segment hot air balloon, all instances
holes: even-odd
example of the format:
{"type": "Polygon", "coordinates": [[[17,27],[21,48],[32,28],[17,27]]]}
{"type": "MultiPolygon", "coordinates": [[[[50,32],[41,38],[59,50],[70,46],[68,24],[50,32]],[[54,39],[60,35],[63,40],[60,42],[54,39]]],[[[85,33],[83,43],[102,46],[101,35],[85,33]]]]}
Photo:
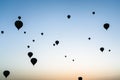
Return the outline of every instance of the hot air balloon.
{"type": "Polygon", "coordinates": [[[82,77],[78,77],[78,80],[82,80],[82,77]]]}
{"type": "Polygon", "coordinates": [[[104,47],[101,47],[100,50],[102,53],[104,51],[104,47]]]}
{"type": "Polygon", "coordinates": [[[65,55],[65,58],[67,58],[67,55],[65,55]]]}
{"type": "Polygon", "coordinates": [[[26,34],[26,31],[24,31],[24,34],[26,34]]]}
{"type": "Polygon", "coordinates": [[[59,41],[57,40],[55,42],[57,46],[59,43],[59,41]]]}
{"type": "Polygon", "coordinates": [[[3,74],[5,77],[6,78],[9,76],[10,72],[11,71],[5,70],[3,73],[3,74]]]}
{"type": "Polygon", "coordinates": [[[4,31],[1,31],[1,34],[4,34],[4,31]]]}
{"type": "Polygon", "coordinates": [[[32,52],[28,52],[28,56],[31,58],[33,55],[33,53],[32,52]]]}
{"type": "Polygon", "coordinates": [[[52,45],[55,46],[55,44],[52,45]]]}
{"type": "Polygon", "coordinates": [[[36,58],[32,58],[31,61],[31,62],[33,65],[33,66],[37,63],[37,59],[36,58]]]}
{"type": "Polygon", "coordinates": [[[90,38],[89,36],[88,40],[92,39],[90,38]]]}
{"type": "Polygon", "coordinates": [[[28,48],[30,48],[29,44],[27,47],[28,48]]]}
{"type": "Polygon", "coordinates": [[[41,33],[42,36],[44,33],[41,33]]]}
{"type": "Polygon", "coordinates": [[[76,60],[72,59],[73,62],[76,60]]]}
{"type": "Polygon", "coordinates": [[[18,30],[23,26],[23,23],[20,19],[22,18],[19,16],[18,17],[19,20],[15,21],[15,25],[18,30]]]}
{"type": "Polygon", "coordinates": [[[108,29],[110,25],[108,24],[110,23],[106,23],[102,26],[107,30],[108,29]]]}
{"type": "Polygon", "coordinates": [[[95,11],[93,11],[92,13],[94,16],[95,12],[95,11]]]}
{"type": "Polygon", "coordinates": [[[71,17],[71,15],[67,15],[67,18],[70,19],[71,17]]]}
{"type": "Polygon", "coordinates": [[[108,51],[110,52],[112,50],[109,49],[108,51]]]}
{"type": "Polygon", "coordinates": [[[31,40],[34,42],[35,42],[35,40],[31,40]]]}

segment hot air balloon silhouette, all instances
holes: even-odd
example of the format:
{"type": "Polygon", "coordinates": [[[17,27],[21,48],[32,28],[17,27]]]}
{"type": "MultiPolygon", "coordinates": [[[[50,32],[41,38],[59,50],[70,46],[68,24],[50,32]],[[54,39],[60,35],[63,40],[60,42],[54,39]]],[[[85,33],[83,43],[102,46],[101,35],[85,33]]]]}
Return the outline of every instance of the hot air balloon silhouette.
{"type": "Polygon", "coordinates": [[[71,15],[67,15],[67,18],[70,19],[71,17],[71,15]]]}
{"type": "Polygon", "coordinates": [[[59,43],[58,39],[57,41],[56,39],[55,44],[58,45],[59,43]]]}
{"type": "Polygon", "coordinates": [[[4,31],[1,31],[1,34],[4,34],[4,31]]]}
{"type": "Polygon", "coordinates": [[[31,58],[33,55],[33,53],[32,52],[28,52],[28,56],[31,58]]]}
{"type": "Polygon", "coordinates": [[[31,62],[33,65],[33,66],[37,63],[37,59],[36,58],[32,58],[31,61],[31,62]]]}
{"type": "Polygon", "coordinates": [[[29,44],[27,47],[28,48],[30,48],[29,44]]]}
{"type": "Polygon", "coordinates": [[[67,55],[65,55],[65,58],[67,58],[67,55]]]}
{"type": "Polygon", "coordinates": [[[35,42],[34,38],[32,41],[35,42]]]}
{"type": "Polygon", "coordinates": [[[76,60],[72,59],[73,62],[76,60]]]}
{"type": "Polygon", "coordinates": [[[94,16],[95,12],[95,11],[93,11],[92,13],[94,16]]]}
{"type": "Polygon", "coordinates": [[[5,70],[3,73],[3,74],[5,77],[6,78],[9,76],[10,72],[11,71],[5,70]]]}
{"type": "Polygon", "coordinates": [[[26,31],[24,31],[24,34],[26,34],[26,31]]]}
{"type": "Polygon", "coordinates": [[[78,80],[82,80],[82,77],[78,77],[78,80]]]}
{"type": "Polygon", "coordinates": [[[109,49],[108,51],[110,52],[112,50],[109,49]]]}
{"type": "Polygon", "coordinates": [[[108,29],[110,25],[108,24],[110,23],[106,23],[102,26],[107,30],[108,29]]]}
{"type": "Polygon", "coordinates": [[[92,39],[90,38],[89,36],[88,40],[92,39]]]}
{"type": "Polygon", "coordinates": [[[104,47],[101,47],[100,50],[102,53],[104,51],[104,47]]]}
{"type": "Polygon", "coordinates": [[[21,16],[18,16],[18,19],[20,20],[15,21],[15,25],[18,30],[23,26],[23,22],[21,20],[20,22],[21,16]]]}
{"type": "Polygon", "coordinates": [[[41,35],[45,34],[43,33],[42,31],[41,35]]]}

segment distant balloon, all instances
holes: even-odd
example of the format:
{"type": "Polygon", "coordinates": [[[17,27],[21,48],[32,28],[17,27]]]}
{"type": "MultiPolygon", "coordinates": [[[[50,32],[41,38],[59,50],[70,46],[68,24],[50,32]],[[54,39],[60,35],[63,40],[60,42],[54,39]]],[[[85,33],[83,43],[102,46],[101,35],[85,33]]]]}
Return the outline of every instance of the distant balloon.
{"type": "Polygon", "coordinates": [[[42,36],[44,33],[41,33],[42,36]]]}
{"type": "Polygon", "coordinates": [[[36,58],[32,58],[31,61],[31,62],[33,65],[33,66],[37,63],[37,59],[36,58]]]}
{"type": "Polygon", "coordinates": [[[95,13],[93,10],[92,14],[94,15],[95,13]]]}
{"type": "Polygon", "coordinates": [[[76,60],[72,59],[73,62],[76,60]]]}
{"type": "Polygon", "coordinates": [[[4,34],[4,31],[1,31],[1,34],[4,34]]]}
{"type": "Polygon", "coordinates": [[[23,22],[21,20],[20,22],[21,17],[19,15],[18,18],[20,20],[15,21],[15,25],[18,30],[23,26],[23,22]]]}
{"type": "Polygon", "coordinates": [[[55,44],[52,45],[55,46],[55,44]]]}
{"type": "Polygon", "coordinates": [[[24,34],[26,34],[26,31],[24,31],[24,34]]]}
{"type": "Polygon", "coordinates": [[[57,40],[55,42],[57,46],[59,43],[59,41],[57,40]]]}
{"type": "Polygon", "coordinates": [[[91,40],[90,36],[88,39],[89,40],[91,40]]]}
{"type": "Polygon", "coordinates": [[[67,15],[67,18],[70,19],[71,17],[71,15],[67,15]]]}
{"type": "Polygon", "coordinates": [[[29,44],[27,47],[28,48],[30,48],[29,44]]]}
{"type": "Polygon", "coordinates": [[[107,30],[108,29],[110,25],[108,24],[110,23],[106,23],[102,26],[107,30]]]}
{"type": "Polygon", "coordinates": [[[102,48],[101,46],[100,51],[103,52],[104,50],[103,46],[102,48]]]}
{"type": "Polygon", "coordinates": [[[109,49],[108,51],[110,52],[112,50],[109,49]]]}
{"type": "Polygon", "coordinates": [[[32,52],[28,52],[28,56],[31,58],[33,55],[33,53],[32,52]]]}
{"type": "Polygon", "coordinates": [[[65,55],[65,58],[67,58],[67,55],[65,55]]]}
{"type": "Polygon", "coordinates": [[[3,74],[5,77],[6,78],[9,76],[10,72],[11,71],[5,70],[3,73],[3,74]]]}
{"type": "Polygon", "coordinates": [[[35,42],[35,40],[31,40],[34,42],[35,42]]]}

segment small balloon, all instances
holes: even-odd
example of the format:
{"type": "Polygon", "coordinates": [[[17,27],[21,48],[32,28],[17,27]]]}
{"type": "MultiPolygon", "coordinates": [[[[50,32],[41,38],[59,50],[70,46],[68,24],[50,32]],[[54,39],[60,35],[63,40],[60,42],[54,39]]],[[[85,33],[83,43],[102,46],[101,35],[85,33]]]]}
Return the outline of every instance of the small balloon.
{"type": "Polygon", "coordinates": [[[27,47],[28,48],[30,48],[29,44],[27,47]]]}
{"type": "Polygon", "coordinates": [[[55,42],[57,46],[59,43],[59,41],[57,40],[55,42]]]}
{"type": "Polygon", "coordinates": [[[28,52],[28,56],[31,58],[33,55],[33,53],[32,52],[28,52]]]}
{"type": "Polygon", "coordinates": [[[26,31],[24,31],[24,34],[26,34],[26,31]]]}
{"type": "Polygon", "coordinates": [[[91,40],[90,36],[88,39],[89,40],[91,40]]]}
{"type": "Polygon", "coordinates": [[[55,44],[52,45],[55,46],[55,44]]]}
{"type": "Polygon", "coordinates": [[[102,48],[101,46],[100,51],[103,52],[104,50],[103,46],[102,48]]]}
{"type": "Polygon", "coordinates": [[[36,58],[32,58],[31,61],[31,62],[33,65],[33,66],[37,63],[37,59],[36,58]]]}
{"type": "Polygon", "coordinates": [[[92,14],[94,15],[95,13],[93,10],[92,14]]]}
{"type": "Polygon", "coordinates": [[[21,16],[18,16],[19,21],[21,18],[21,16]]]}
{"type": "Polygon", "coordinates": [[[67,18],[70,19],[71,17],[71,15],[67,15],[67,18]]]}
{"type": "Polygon", "coordinates": [[[65,58],[67,58],[67,55],[65,55],[65,58]]]}
{"type": "Polygon", "coordinates": [[[5,77],[6,78],[9,76],[10,72],[11,71],[5,70],[3,73],[3,74],[5,77]]]}
{"type": "Polygon", "coordinates": [[[72,59],[73,62],[76,60],[72,59]]]}
{"type": "Polygon", "coordinates": [[[108,24],[110,23],[106,23],[102,26],[107,30],[108,29],[110,25],[108,24]]]}
{"type": "Polygon", "coordinates": [[[19,20],[15,21],[15,25],[18,30],[23,26],[23,22],[21,20],[20,22],[21,17],[18,17],[19,20]]]}
{"type": "Polygon", "coordinates": [[[34,42],[35,42],[35,40],[31,40],[34,42]]]}
{"type": "Polygon", "coordinates": [[[112,50],[109,49],[108,51],[110,52],[112,50]]]}
{"type": "Polygon", "coordinates": [[[1,34],[4,34],[4,31],[1,31],[1,34]]]}
{"type": "Polygon", "coordinates": [[[42,36],[44,33],[41,33],[42,36]]]}

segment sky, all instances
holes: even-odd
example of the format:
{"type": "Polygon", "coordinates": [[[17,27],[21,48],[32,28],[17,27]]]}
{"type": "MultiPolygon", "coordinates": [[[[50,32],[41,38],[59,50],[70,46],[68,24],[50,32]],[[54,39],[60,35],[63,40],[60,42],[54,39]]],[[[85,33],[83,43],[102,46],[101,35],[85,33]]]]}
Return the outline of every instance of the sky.
{"type": "Polygon", "coordinates": [[[119,14],[120,14],[120,0],[0,0],[0,32],[4,30],[4,34],[0,34],[0,80],[78,80],[78,77],[81,77],[85,80],[120,80],[120,42],[119,44],[120,38],[120,29],[119,24],[120,18],[119,14]],[[18,20],[18,16],[21,16],[21,20],[23,23],[23,27],[18,30],[15,25],[15,21],[18,20]],[[9,70],[10,72],[9,76],[6,79],[3,73],[5,70],[9,70]],[[30,60],[33,58],[37,58],[37,64],[33,65],[30,60]],[[109,27],[107,30],[102,26],[106,23],[109,23],[109,27]],[[33,57],[29,59],[28,52],[33,52],[33,57]],[[59,40],[59,44],[54,46],[53,45],[57,39],[59,40]],[[102,53],[100,50],[101,47],[104,47],[104,51],[102,53]],[[70,19],[67,18],[67,15],[71,15],[70,19]],[[43,31],[44,35],[40,35],[43,31]],[[30,48],[26,48],[29,44],[30,48]],[[88,40],[89,36],[92,39],[88,40]],[[93,11],[96,14],[92,14],[93,11]],[[31,41],[35,39],[35,42],[31,41]],[[26,34],[23,32],[26,31],[26,34]],[[111,50],[109,53],[109,49],[111,50]],[[67,56],[65,59],[65,55],[67,56]]]}

